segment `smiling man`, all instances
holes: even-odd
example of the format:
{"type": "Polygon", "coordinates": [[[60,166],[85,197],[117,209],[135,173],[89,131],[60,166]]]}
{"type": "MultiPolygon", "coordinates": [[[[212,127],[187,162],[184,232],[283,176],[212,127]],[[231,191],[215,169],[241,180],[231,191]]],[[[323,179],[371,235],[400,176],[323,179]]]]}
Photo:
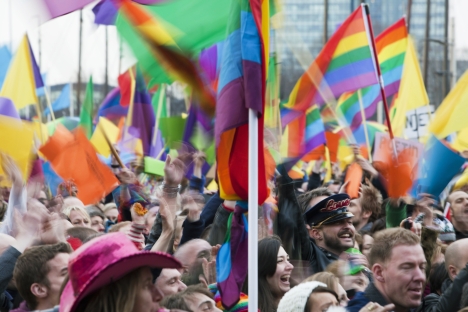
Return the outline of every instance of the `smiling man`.
{"type": "Polygon", "coordinates": [[[308,207],[303,215],[310,239],[309,246],[303,247],[303,252],[302,256],[304,260],[309,260],[314,273],[323,271],[327,265],[334,261],[338,260],[341,253],[348,249],[353,247],[355,242],[355,230],[352,221],[353,214],[348,211],[350,203],[350,197],[346,194],[339,194],[330,196],[319,196],[315,197],[308,203],[308,207]]]}
{"type": "MultiPolygon", "coordinates": [[[[426,279],[425,273],[426,261],[422,247],[421,248],[419,237],[411,231],[401,228],[393,228],[381,231],[376,234],[374,244],[370,254],[370,262],[374,280],[369,285],[364,292],[359,292],[349,303],[347,308],[349,312],[359,311],[370,302],[374,302],[382,306],[393,303],[395,307],[392,311],[399,312],[407,312],[412,311],[420,305],[426,279]]],[[[372,311],[372,307],[368,307],[368,311],[372,311]]]]}

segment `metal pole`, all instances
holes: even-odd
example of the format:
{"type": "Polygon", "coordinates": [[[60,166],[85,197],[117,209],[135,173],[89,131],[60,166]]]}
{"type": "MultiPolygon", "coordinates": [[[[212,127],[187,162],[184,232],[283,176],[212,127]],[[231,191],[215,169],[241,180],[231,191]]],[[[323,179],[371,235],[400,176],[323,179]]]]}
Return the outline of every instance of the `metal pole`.
{"type": "Polygon", "coordinates": [[[81,71],[82,51],[82,20],[83,22],[82,15],[82,10],[80,10],[79,29],[79,45],[78,66],[78,73],[76,91],[77,89],[77,113],[79,116],[81,105],[81,71]]]}
{"type": "Polygon", "coordinates": [[[328,40],[328,14],[329,2],[328,0],[324,0],[324,16],[323,33],[323,44],[325,45],[328,40]]]}
{"type": "Polygon", "coordinates": [[[108,83],[108,28],[107,26],[103,26],[105,27],[105,78],[104,93],[103,98],[105,98],[108,93],[109,84],[108,83]]]}
{"type": "Polygon", "coordinates": [[[249,312],[258,311],[258,260],[258,178],[258,127],[258,118],[256,112],[249,108],[249,137],[248,148],[249,152],[248,161],[249,161],[248,168],[248,192],[249,196],[248,203],[248,267],[251,274],[248,274],[248,279],[249,299],[249,312]]]}
{"type": "Polygon", "coordinates": [[[10,41],[9,43],[10,53],[14,54],[13,53],[13,49],[12,42],[13,44],[12,20],[12,0],[9,0],[9,33],[10,41]]]}
{"type": "Polygon", "coordinates": [[[449,32],[449,0],[445,0],[444,24],[444,42],[445,40],[444,49],[443,74],[443,89],[442,87],[443,93],[443,99],[447,95],[450,89],[450,85],[449,80],[450,79],[449,72],[449,32]]]}
{"type": "Polygon", "coordinates": [[[429,53],[430,41],[429,42],[430,31],[430,12],[431,0],[426,0],[426,5],[427,3],[426,10],[426,21],[425,30],[424,45],[423,66],[423,74],[424,84],[427,89],[428,85],[427,81],[428,75],[429,53]]]}
{"type": "Polygon", "coordinates": [[[456,82],[457,76],[456,62],[455,49],[455,20],[452,16],[451,23],[451,32],[452,36],[451,45],[451,55],[450,59],[451,65],[451,78],[450,89],[453,88],[456,82]]]}
{"type": "Polygon", "coordinates": [[[412,8],[412,0],[408,0],[407,7],[407,18],[406,16],[407,24],[407,28],[408,34],[410,31],[411,18],[412,8]]]}

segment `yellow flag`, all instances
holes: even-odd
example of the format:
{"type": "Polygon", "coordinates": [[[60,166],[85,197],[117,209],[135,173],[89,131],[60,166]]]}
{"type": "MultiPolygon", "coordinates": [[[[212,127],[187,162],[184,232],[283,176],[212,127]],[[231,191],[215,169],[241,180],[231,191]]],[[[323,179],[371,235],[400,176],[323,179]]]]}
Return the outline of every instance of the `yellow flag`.
{"type": "Polygon", "coordinates": [[[36,94],[36,89],[34,77],[31,60],[30,50],[27,36],[25,35],[14,57],[10,66],[2,88],[0,92],[0,96],[11,99],[16,107],[20,109],[32,104],[37,104],[38,100],[36,94]]]}
{"type": "Polygon", "coordinates": [[[450,134],[461,130],[468,127],[467,121],[468,115],[468,70],[459,80],[455,86],[446,97],[438,108],[432,121],[428,129],[437,137],[442,138],[446,137],[450,134]]]}
{"type": "MultiPolygon", "coordinates": [[[[11,157],[15,161],[21,172],[23,177],[26,181],[29,175],[33,144],[33,131],[19,120],[5,116],[0,116],[0,131],[1,135],[0,144],[0,151],[5,153],[11,157]]],[[[0,185],[9,185],[7,180],[0,181],[0,185]]],[[[4,175],[2,168],[0,167],[0,175],[4,175]]]]}
{"type": "Polygon", "coordinates": [[[461,152],[468,150],[468,127],[458,132],[457,136],[452,145],[452,147],[461,152]]]}
{"type": "Polygon", "coordinates": [[[390,115],[392,116],[391,120],[393,131],[396,136],[402,137],[405,127],[407,111],[415,109],[424,105],[428,105],[429,101],[422,77],[412,37],[408,35],[408,41],[403,68],[402,76],[397,99],[395,100],[395,104],[390,115]]]}
{"type": "Polygon", "coordinates": [[[107,119],[100,116],[98,124],[90,140],[91,143],[99,154],[105,157],[109,157],[111,152],[109,146],[106,141],[103,131],[104,130],[111,143],[114,144],[117,142],[117,138],[119,134],[119,130],[117,126],[107,119]]]}

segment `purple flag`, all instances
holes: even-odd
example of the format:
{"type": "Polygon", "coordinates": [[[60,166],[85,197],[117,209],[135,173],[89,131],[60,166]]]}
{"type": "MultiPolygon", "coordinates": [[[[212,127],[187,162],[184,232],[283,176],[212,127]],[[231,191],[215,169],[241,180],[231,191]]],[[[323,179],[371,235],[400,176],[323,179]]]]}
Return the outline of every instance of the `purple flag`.
{"type": "Polygon", "coordinates": [[[118,9],[112,0],[102,0],[95,6],[94,6],[92,10],[95,15],[95,24],[108,25],[115,25],[116,16],[117,16],[118,9]]]}
{"type": "Polygon", "coordinates": [[[44,87],[44,85],[40,71],[40,70],[37,64],[33,51],[29,42],[29,37],[28,39],[28,43],[31,59],[32,66],[34,77],[36,89],[44,87]]]}
{"type": "Polygon", "coordinates": [[[135,91],[132,116],[132,123],[129,132],[136,137],[140,138],[142,142],[144,155],[150,155],[150,151],[153,128],[155,123],[155,117],[153,108],[151,102],[151,98],[146,89],[146,86],[142,75],[139,69],[137,67],[136,74],[135,91]]]}
{"type": "Polygon", "coordinates": [[[42,0],[42,1],[48,12],[51,18],[53,18],[64,15],[83,8],[85,6],[93,2],[95,0],[42,0]]]}
{"type": "Polygon", "coordinates": [[[18,119],[20,119],[20,117],[13,103],[9,98],[1,97],[0,98],[0,115],[3,115],[18,119]]]}

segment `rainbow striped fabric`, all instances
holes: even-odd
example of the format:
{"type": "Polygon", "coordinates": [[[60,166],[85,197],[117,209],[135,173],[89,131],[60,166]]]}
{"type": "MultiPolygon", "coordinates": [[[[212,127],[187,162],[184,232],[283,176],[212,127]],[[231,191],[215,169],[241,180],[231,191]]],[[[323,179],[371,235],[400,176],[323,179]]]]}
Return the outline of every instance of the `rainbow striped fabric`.
{"type": "MultiPolygon", "coordinates": [[[[258,203],[262,204],[268,196],[268,191],[266,181],[265,157],[263,144],[264,110],[268,57],[269,15],[269,0],[240,0],[231,2],[231,10],[227,30],[228,35],[224,45],[218,87],[218,94],[216,108],[215,138],[217,161],[217,172],[221,198],[229,200],[248,200],[248,192],[249,178],[248,174],[249,110],[256,111],[258,118],[258,203]]],[[[248,244],[247,221],[244,214],[249,207],[246,201],[237,201],[237,205],[228,222],[228,228],[224,242],[217,255],[217,283],[221,296],[222,305],[227,309],[233,308],[239,301],[241,289],[248,271],[248,244]]]]}
{"type": "MultiPolygon", "coordinates": [[[[281,143],[281,150],[283,158],[283,163],[288,171],[303,157],[316,148],[326,143],[325,132],[325,128],[320,114],[320,110],[317,105],[313,105],[306,113],[295,119],[286,126],[283,132],[283,137],[281,143]]],[[[283,109],[282,111],[283,115],[288,113],[288,109],[283,109]]]]}
{"type": "MultiPolygon", "coordinates": [[[[218,85],[218,92],[216,108],[215,139],[217,153],[217,171],[221,198],[228,200],[246,200],[248,195],[248,112],[251,108],[259,113],[259,177],[265,177],[263,146],[263,119],[266,73],[266,67],[264,47],[268,47],[264,42],[265,37],[262,32],[262,0],[244,0],[232,2],[231,15],[227,30],[229,34],[225,41],[218,85]]],[[[267,197],[266,179],[259,179],[259,201],[263,202],[267,197]]]]}
{"type": "MultiPolygon", "coordinates": [[[[385,93],[387,97],[391,96],[398,92],[400,84],[408,39],[408,35],[405,20],[403,17],[379,35],[376,39],[376,48],[385,87],[385,93]]],[[[340,97],[337,108],[342,112],[348,124],[354,129],[358,127],[362,121],[358,92],[347,92],[340,97]]],[[[380,86],[377,84],[361,89],[362,102],[366,118],[370,118],[375,112],[378,103],[381,99],[380,86]]]]}
{"type": "Polygon", "coordinates": [[[364,6],[359,6],[343,23],[337,30],[305,73],[299,79],[290,95],[289,101],[287,107],[297,110],[305,111],[314,104],[322,104],[333,101],[346,91],[353,91],[374,84],[378,82],[377,77],[376,70],[372,56],[368,34],[366,30],[367,14],[364,10],[364,6]],[[319,85],[318,90],[316,85],[319,85]]]}

